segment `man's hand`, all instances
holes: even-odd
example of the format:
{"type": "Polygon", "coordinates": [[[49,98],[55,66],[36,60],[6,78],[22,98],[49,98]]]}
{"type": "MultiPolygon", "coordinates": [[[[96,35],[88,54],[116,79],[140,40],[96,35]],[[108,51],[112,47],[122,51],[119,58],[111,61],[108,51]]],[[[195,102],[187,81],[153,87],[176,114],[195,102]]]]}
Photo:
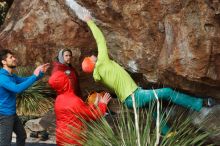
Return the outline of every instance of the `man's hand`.
{"type": "Polygon", "coordinates": [[[88,10],[84,7],[83,7],[76,2],[75,0],[66,0],[66,4],[73,10],[78,18],[85,22],[88,22],[92,18],[90,13],[89,10],[88,10]]]}
{"type": "Polygon", "coordinates": [[[87,21],[92,20],[92,18],[89,11],[85,9],[83,9],[82,12],[81,17],[82,15],[82,20],[86,22],[89,22],[87,21]]]}
{"type": "Polygon", "coordinates": [[[41,72],[45,73],[48,69],[50,67],[50,63],[45,63],[47,64],[43,64],[42,67],[41,72]]]}
{"type": "Polygon", "coordinates": [[[109,93],[105,93],[103,97],[98,101],[101,103],[108,104],[111,99],[111,95],[109,93]]]}
{"type": "Polygon", "coordinates": [[[39,76],[40,72],[45,73],[49,67],[51,65],[48,63],[41,65],[37,67],[34,71],[34,75],[39,76]]]}
{"type": "Polygon", "coordinates": [[[85,22],[87,22],[91,20],[92,20],[91,16],[86,15],[83,19],[84,19],[85,22]]]}

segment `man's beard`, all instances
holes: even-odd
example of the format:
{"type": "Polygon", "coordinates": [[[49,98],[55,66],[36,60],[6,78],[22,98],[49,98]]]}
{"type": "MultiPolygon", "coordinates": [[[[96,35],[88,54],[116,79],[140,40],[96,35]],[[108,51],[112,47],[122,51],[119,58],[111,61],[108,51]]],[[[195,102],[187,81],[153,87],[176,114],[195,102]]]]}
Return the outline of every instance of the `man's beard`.
{"type": "Polygon", "coordinates": [[[17,65],[7,65],[9,69],[10,68],[13,69],[17,67],[17,65]]]}
{"type": "Polygon", "coordinates": [[[64,63],[68,66],[72,65],[71,64],[71,61],[67,61],[64,63]]]}

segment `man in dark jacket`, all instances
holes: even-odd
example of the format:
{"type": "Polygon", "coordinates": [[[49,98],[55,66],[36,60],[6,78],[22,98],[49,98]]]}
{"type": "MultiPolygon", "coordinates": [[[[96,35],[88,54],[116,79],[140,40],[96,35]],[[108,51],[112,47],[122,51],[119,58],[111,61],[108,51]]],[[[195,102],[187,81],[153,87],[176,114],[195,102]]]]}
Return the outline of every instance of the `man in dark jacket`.
{"type": "Polygon", "coordinates": [[[36,68],[33,74],[33,75],[24,78],[16,76],[13,72],[17,65],[17,61],[15,57],[11,51],[6,49],[0,51],[0,64],[2,68],[1,70],[0,68],[0,146],[9,146],[11,145],[12,135],[13,130],[17,136],[16,141],[18,146],[23,146],[25,145],[26,133],[24,128],[17,115],[16,114],[16,93],[20,93],[29,87],[36,81],[40,78],[42,77],[43,73],[47,71],[49,64],[45,64],[40,66],[36,68]]]}

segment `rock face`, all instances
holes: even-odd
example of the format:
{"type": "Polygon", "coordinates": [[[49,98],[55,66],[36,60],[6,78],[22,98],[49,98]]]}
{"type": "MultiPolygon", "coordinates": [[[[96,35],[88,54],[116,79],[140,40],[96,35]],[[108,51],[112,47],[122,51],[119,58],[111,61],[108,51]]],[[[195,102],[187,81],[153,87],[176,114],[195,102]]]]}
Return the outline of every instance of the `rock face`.
{"type": "MultiPolygon", "coordinates": [[[[117,0],[106,1],[96,0],[78,0],[79,3],[90,10],[96,19],[98,25],[104,33],[107,41],[110,56],[117,62],[123,66],[132,73],[138,73],[143,74],[144,79],[141,83],[145,85],[151,82],[168,86],[190,92],[198,96],[211,96],[220,99],[220,15],[220,0],[134,0],[121,1],[117,0]]],[[[24,1],[15,0],[2,27],[0,35],[0,43],[2,47],[10,48],[14,50],[19,54],[22,65],[33,64],[37,62],[49,62],[53,60],[60,48],[67,47],[71,48],[74,53],[74,57],[73,64],[81,71],[79,67],[83,57],[96,52],[95,43],[86,25],[78,19],[68,8],[63,0],[50,1],[48,0],[22,0],[24,1]]],[[[93,87],[92,77],[81,73],[83,84],[85,80],[87,88],[89,81],[93,87]]]]}
{"type": "Polygon", "coordinates": [[[87,30],[83,24],[74,19],[65,9],[61,4],[56,1],[42,0],[44,1],[33,0],[35,1],[23,1],[15,0],[12,6],[9,11],[5,22],[2,28],[0,36],[1,47],[8,48],[15,50],[18,54],[20,63],[23,65],[34,64],[37,62],[46,62],[54,60],[57,53],[61,48],[68,47],[73,50],[74,58],[73,63],[74,61],[75,65],[79,64],[79,58],[84,49],[85,51],[89,47],[94,47],[96,43],[93,43],[92,38],[87,30]]]}

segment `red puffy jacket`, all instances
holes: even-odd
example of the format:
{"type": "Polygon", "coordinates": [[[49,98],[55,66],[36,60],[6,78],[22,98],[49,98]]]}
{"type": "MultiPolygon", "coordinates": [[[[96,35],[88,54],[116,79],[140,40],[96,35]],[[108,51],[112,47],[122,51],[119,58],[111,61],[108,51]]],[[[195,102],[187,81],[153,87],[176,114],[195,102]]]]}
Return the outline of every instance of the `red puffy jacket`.
{"type": "Polygon", "coordinates": [[[66,144],[70,144],[81,145],[77,141],[81,139],[78,133],[81,133],[83,129],[84,131],[85,129],[85,125],[81,122],[80,118],[84,118],[83,119],[88,121],[90,120],[94,120],[102,116],[105,112],[107,108],[106,104],[102,103],[99,103],[97,107],[93,105],[88,105],[83,102],[74,92],[71,85],[71,81],[65,73],[61,71],[57,71],[52,73],[51,77],[49,79],[49,83],[52,88],[56,90],[58,96],[57,97],[55,103],[56,125],[56,141],[58,146],[62,146],[66,144]]]}
{"type": "Polygon", "coordinates": [[[74,94],[75,92],[77,96],[82,96],[81,94],[81,90],[79,84],[76,71],[75,70],[72,66],[68,66],[64,64],[58,62],[54,62],[53,65],[52,74],[57,71],[61,71],[67,73],[65,74],[69,74],[68,76],[71,81],[71,84],[74,91],[74,94]]]}

